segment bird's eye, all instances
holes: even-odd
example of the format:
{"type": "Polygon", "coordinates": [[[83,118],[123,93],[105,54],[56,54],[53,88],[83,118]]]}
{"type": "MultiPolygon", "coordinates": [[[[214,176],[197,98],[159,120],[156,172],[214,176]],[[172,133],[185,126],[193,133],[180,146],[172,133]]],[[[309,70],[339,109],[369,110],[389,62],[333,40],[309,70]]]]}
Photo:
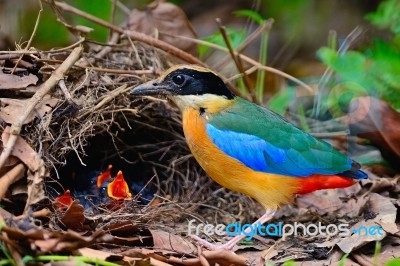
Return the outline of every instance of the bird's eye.
{"type": "Polygon", "coordinates": [[[183,75],[176,75],[172,77],[172,80],[176,85],[181,86],[185,81],[185,79],[183,75]]]}

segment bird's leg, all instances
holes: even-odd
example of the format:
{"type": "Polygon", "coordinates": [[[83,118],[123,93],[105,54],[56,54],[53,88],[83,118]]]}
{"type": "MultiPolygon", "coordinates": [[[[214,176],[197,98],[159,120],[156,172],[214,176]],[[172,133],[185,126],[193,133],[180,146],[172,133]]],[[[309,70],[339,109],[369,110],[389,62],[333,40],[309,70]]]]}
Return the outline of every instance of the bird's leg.
{"type": "MultiPolygon", "coordinates": [[[[200,245],[205,247],[210,250],[222,250],[220,249],[228,250],[232,250],[239,241],[247,237],[245,234],[241,233],[240,234],[232,238],[227,242],[224,244],[218,244],[220,245],[210,243],[207,241],[195,235],[190,235],[190,237],[194,240],[200,245]]],[[[276,210],[267,210],[266,213],[253,223],[251,227],[246,228],[245,232],[249,234],[254,226],[259,226],[272,219],[274,214],[276,210]]]]}

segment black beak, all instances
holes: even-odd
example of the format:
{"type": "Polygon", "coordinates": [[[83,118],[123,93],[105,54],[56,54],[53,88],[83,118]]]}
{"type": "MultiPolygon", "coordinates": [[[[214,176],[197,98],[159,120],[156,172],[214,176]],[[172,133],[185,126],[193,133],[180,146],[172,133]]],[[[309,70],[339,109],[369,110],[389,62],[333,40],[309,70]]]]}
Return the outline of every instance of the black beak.
{"type": "Polygon", "coordinates": [[[146,83],[145,83],[133,88],[130,92],[132,95],[141,96],[146,96],[165,95],[171,95],[171,89],[167,86],[163,84],[157,82],[157,80],[153,80],[146,83]]]}

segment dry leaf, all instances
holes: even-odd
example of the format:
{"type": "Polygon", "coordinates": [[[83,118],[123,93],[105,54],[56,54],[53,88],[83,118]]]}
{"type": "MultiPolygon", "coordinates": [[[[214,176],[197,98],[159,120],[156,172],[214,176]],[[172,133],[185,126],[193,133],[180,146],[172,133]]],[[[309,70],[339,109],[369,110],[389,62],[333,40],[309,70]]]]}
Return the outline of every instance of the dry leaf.
{"type": "Polygon", "coordinates": [[[398,238],[392,237],[387,237],[384,241],[382,248],[380,252],[376,257],[374,253],[370,253],[369,255],[365,254],[353,254],[354,258],[362,265],[374,265],[375,263],[375,259],[377,259],[377,261],[376,265],[384,265],[390,260],[394,258],[398,258],[400,253],[400,241],[398,238]]]}
{"type": "Polygon", "coordinates": [[[154,259],[146,257],[144,258],[142,254],[140,254],[141,256],[136,258],[132,257],[124,256],[120,254],[118,254],[102,251],[96,250],[89,248],[80,248],[77,253],[81,256],[85,256],[90,258],[94,258],[106,261],[117,263],[121,265],[145,265],[164,266],[168,266],[171,265],[154,259]]]}
{"type": "Polygon", "coordinates": [[[0,89],[24,89],[29,85],[36,85],[37,81],[38,81],[38,77],[32,74],[30,74],[26,76],[19,76],[11,74],[5,74],[0,71],[0,89]]]}
{"type": "MultiPolygon", "coordinates": [[[[203,266],[201,259],[196,256],[196,258],[191,258],[177,254],[177,256],[171,256],[165,257],[159,254],[160,253],[153,250],[145,249],[132,249],[120,253],[125,256],[140,257],[140,254],[152,258],[154,258],[160,261],[176,265],[199,266],[203,266]]],[[[202,259],[204,259],[211,265],[220,265],[224,266],[233,265],[249,265],[249,261],[244,257],[236,254],[230,251],[224,250],[218,250],[216,251],[202,251],[201,253],[202,259]]],[[[159,265],[166,265],[164,264],[156,264],[159,265]]]]}
{"type": "Polygon", "coordinates": [[[68,230],[67,232],[53,232],[45,235],[43,239],[37,240],[33,242],[36,247],[43,252],[58,252],[65,251],[63,252],[69,251],[73,251],[77,249],[89,246],[99,241],[108,241],[108,239],[105,235],[104,231],[98,231],[94,232],[91,236],[85,237],[73,231],[68,230]]]}
{"type": "Polygon", "coordinates": [[[84,223],[86,219],[84,215],[84,208],[80,203],[79,205],[79,201],[75,200],[68,208],[65,212],[60,219],[61,222],[66,228],[80,231],[89,229],[88,227],[84,226],[84,223]]]}
{"type": "Polygon", "coordinates": [[[400,113],[395,110],[384,101],[371,97],[361,97],[355,100],[350,104],[349,125],[351,132],[363,138],[370,140],[373,145],[379,148],[384,158],[395,168],[399,168],[400,152],[400,113]]]}
{"type": "MultiPolygon", "coordinates": [[[[28,166],[29,170],[32,172],[36,172],[41,167],[43,162],[40,158],[40,157],[22,137],[18,136],[18,138],[13,149],[12,154],[14,156],[20,159],[24,164],[28,166]]],[[[2,135],[2,139],[3,147],[7,144],[10,134],[9,135],[10,127],[7,127],[4,131],[2,135]]]]}
{"type": "Polygon", "coordinates": [[[178,48],[185,51],[194,53],[196,49],[196,45],[195,43],[178,38],[169,36],[167,35],[183,36],[195,39],[197,38],[194,30],[182,9],[175,5],[167,2],[155,1],[148,5],[145,10],[141,11],[136,9],[131,12],[128,21],[128,29],[150,35],[154,35],[156,30],[161,33],[159,37],[162,40],[169,43],[178,48]],[[161,34],[163,33],[167,33],[169,35],[161,34]]]}
{"type": "Polygon", "coordinates": [[[361,235],[354,233],[350,236],[343,239],[337,244],[342,251],[346,253],[349,253],[358,248],[368,243],[381,240],[386,237],[387,233],[388,232],[393,234],[399,231],[398,230],[396,224],[395,224],[397,209],[392,203],[390,198],[384,197],[380,195],[375,193],[371,193],[368,202],[371,208],[371,211],[377,214],[375,218],[365,221],[361,221],[354,225],[350,230],[351,231],[359,229],[362,225],[368,228],[372,226],[380,226],[383,228],[382,235],[377,234],[375,235],[366,235],[363,231],[361,235]]]}
{"type": "Polygon", "coordinates": [[[342,189],[333,189],[316,191],[312,193],[304,195],[296,199],[297,207],[317,212],[320,216],[328,213],[337,212],[341,216],[357,217],[360,213],[366,202],[366,199],[361,197],[354,197],[359,193],[361,189],[360,184],[356,184],[350,187],[342,189]]]}
{"type": "Polygon", "coordinates": [[[173,251],[178,253],[189,254],[197,251],[196,247],[190,242],[186,240],[180,236],[171,234],[167,232],[158,230],[150,230],[150,232],[153,238],[154,248],[168,251],[173,251]]]}
{"type": "MultiPolygon", "coordinates": [[[[6,123],[11,124],[15,123],[19,117],[25,109],[28,103],[29,99],[22,100],[14,99],[1,99],[0,118],[4,120],[6,123]]],[[[43,118],[46,114],[50,113],[52,109],[56,106],[59,100],[48,95],[45,95],[40,103],[36,105],[34,111],[30,113],[26,119],[25,118],[24,124],[30,123],[37,117],[43,118]]]]}

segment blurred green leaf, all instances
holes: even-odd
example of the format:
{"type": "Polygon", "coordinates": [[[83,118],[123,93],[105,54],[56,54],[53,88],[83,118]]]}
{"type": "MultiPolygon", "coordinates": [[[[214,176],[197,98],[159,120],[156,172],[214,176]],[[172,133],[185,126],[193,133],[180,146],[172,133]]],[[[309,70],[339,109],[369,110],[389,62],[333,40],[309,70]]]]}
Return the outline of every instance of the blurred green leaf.
{"type": "Polygon", "coordinates": [[[345,266],[345,262],[347,258],[350,254],[348,253],[344,255],[341,259],[338,264],[338,266],[345,266]]]}
{"type": "Polygon", "coordinates": [[[385,266],[399,266],[400,264],[400,258],[395,258],[393,259],[392,259],[385,264],[385,266]]]}
{"type": "Polygon", "coordinates": [[[249,10],[245,9],[246,10],[242,10],[234,11],[233,14],[239,17],[246,17],[251,19],[260,25],[262,25],[265,21],[265,19],[257,12],[253,10],[249,10]]]}
{"type": "Polygon", "coordinates": [[[281,115],[284,115],[288,107],[290,102],[295,98],[295,89],[292,87],[288,87],[285,89],[280,91],[272,97],[270,99],[267,104],[267,107],[277,113],[281,115]]]}
{"type": "MultiPolygon", "coordinates": [[[[227,28],[226,30],[231,43],[233,49],[237,49],[240,45],[245,39],[247,34],[247,31],[243,29],[227,28]]],[[[215,33],[209,36],[204,37],[203,40],[207,41],[214,44],[221,46],[226,47],[225,41],[224,40],[220,32],[215,32],[215,33]]],[[[199,48],[199,57],[203,57],[209,49],[210,48],[206,45],[200,45],[199,48]]]]}
{"type": "Polygon", "coordinates": [[[376,74],[376,78],[380,79],[392,87],[396,87],[400,88],[400,50],[396,50],[393,46],[378,39],[374,44],[371,52],[368,56],[371,60],[371,74],[376,74]]]}
{"type": "MultiPolygon", "coordinates": [[[[101,19],[108,21],[110,20],[111,11],[112,7],[112,1],[106,0],[96,0],[95,5],[92,1],[82,0],[73,0],[71,4],[77,8],[83,10],[83,11],[101,19]]],[[[105,42],[107,39],[109,33],[108,29],[78,16],[73,16],[73,25],[84,25],[95,30],[88,35],[95,40],[105,42]]]]}
{"type": "Polygon", "coordinates": [[[317,52],[317,57],[324,63],[329,66],[333,64],[334,60],[336,60],[338,56],[336,50],[326,47],[321,47],[317,52]]]}
{"type": "Polygon", "coordinates": [[[380,3],[377,10],[366,15],[366,19],[370,21],[374,25],[380,28],[386,28],[391,30],[394,34],[399,35],[400,33],[400,0],[387,0],[380,3]]]}
{"type": "Polygon", "coordinates": [[[287,260],[289,261],[285,261],[283,264],[283,266],[295,266],[296,264],[297,263],[293,260],[287,260]]]}
{"type": "MultiPolygon", "coordinates": [[[[69,42],[69,32],[62,24],[57,22],[55,17],[48,5],[44,5],[44,11],[41,16],[39,24],[37,29],[36,34],[33,40],[33,45],[39,48],[43,49],[47,49],[65,45],[69,42]]],[[[36,19],[37,19],[38,11],[37,9],[28,8],[20,15],[18,26],[19,26],[19,30],[22,34],[22,40],[28,40],[33,30],[36,19]]]]}

